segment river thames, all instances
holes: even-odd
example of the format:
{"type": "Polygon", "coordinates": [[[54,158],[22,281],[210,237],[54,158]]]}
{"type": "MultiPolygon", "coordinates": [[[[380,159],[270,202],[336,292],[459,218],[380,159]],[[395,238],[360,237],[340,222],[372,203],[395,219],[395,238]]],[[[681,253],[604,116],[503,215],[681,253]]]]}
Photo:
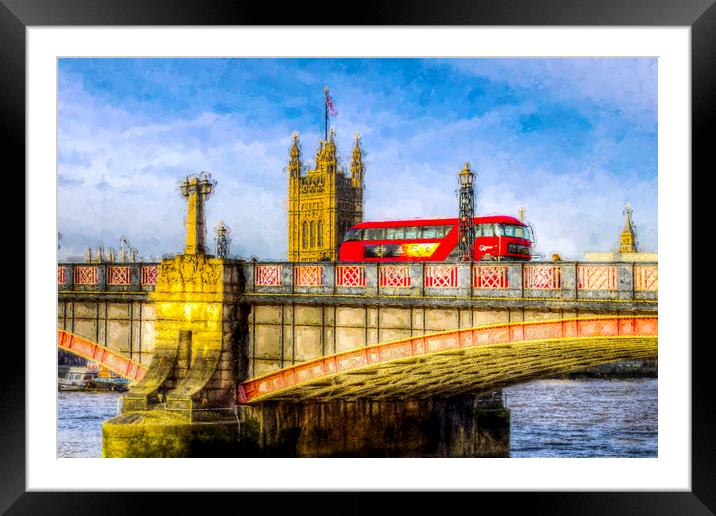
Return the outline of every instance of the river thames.
{"type": "MultiPolygon", "coordinates": [[[[657,394],[658,380],[653,378],[626,379],[540,380],[504,389],[505,404],[511,411],[511,457],[657,457],[657,394]]],[[[119,393],[58,392],[58,457],[101,457],[102,440],[101,423],[117,414],[119,393]]]]}

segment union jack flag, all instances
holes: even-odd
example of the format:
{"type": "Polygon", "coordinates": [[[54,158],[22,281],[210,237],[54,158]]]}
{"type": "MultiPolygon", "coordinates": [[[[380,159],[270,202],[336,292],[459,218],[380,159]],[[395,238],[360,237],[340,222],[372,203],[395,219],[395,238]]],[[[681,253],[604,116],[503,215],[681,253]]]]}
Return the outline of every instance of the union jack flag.
{"type": "Polygon", "coordinates": [[[333,101],[330,95],[326,94],[326,101],[329,111],[332,116],[336,116],[338,113],[334,106],[333,101]]]}

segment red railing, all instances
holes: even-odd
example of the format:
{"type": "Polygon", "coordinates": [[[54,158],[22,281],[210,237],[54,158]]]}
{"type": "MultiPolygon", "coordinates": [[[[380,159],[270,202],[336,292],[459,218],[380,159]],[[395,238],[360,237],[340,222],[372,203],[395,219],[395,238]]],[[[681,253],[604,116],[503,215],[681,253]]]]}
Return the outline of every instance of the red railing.
{"type": "Polygon", "coordinates": [[[473,269],[473,288],[492,289],[507,289],[509,285],[508,284],[507,266],[496,266],[476,265],[473,269]]]}
{"type": "Polygon", "coordinates": [[[456,265],[426,265],[425,270],[425,287],[432,288],[454,288],[458,287],[458,269],[456,265]]]}
{"type": "Polygon", "coordinates": [[[98,268],[95,266],[77,266],[74,270],[74,283],[77,285],[98,285],[98,268]]]}
{"type": "Polygon", "coordinates": [[[524,265],[523,284],[525,289],[561,289],[561,267],[558,265],[524,265]]]}
{"type": "Polygon", "coordinates": [[[296,265],[294,268],[294,286],[317,287],[322,286],[322,273],[323,267],[319,265],[296,265]]]}
{"type": "Polygon", "coordinates": [[[107,283],[110,285],[131,285],[131,270],[129,266],[109,266],[107,269],[107,277],[108,275],[107,283]]]}
{"type": "Polygon", "coordinates": [[[389,287],[406,288],[411,286],[410,267],[403,265],[382,265],[379,270],[379,287],[389,287]]]}
{"type": "Polygon", "coordinates": [[[281,286],[282,282],[282,269],[281,265],[255,265],[255,286],[281,286]]]}
{"type": "Polygon", "coordinates": [[[366,287],[365,266],[359,265],[338,265],[336,268],[336,286],[341,287],[366,287]]]}

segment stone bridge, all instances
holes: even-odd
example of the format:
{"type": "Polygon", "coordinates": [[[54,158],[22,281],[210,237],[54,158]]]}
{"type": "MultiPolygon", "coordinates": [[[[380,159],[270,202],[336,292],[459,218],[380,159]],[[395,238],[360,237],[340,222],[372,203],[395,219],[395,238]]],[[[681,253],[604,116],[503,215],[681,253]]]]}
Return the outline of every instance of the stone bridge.
{"type": "Polygon", "coordinates": [[[537,262],[380,264],[249,262],[216,258],[199,253],[179,255],[158,264],[60,263],[58,270],[59,329],[125,354],[148,371],[125,395],[122,414],[103,424],[104,456],[268,456],[503,456],[509,448],[509,413],[491,391],[514,382],[616,360],[656,356],[658,271],[656,263],[537,262]],[[319,374],[289,385],[317,363],[321,363],[319,374]],[[530,332],[549,329],[540,339],[530,332]],[[350,362],[348,369],[329,369],[350,362]]]}
{"type": "MultiPolygon", "coordinates": [[[[652,315],[657,313],[658,273],[657,263],[531,262],[527,263],[465,264],[422,263],[405,264],[262,263],[231,261],[241,272],[241,287],[236,299],[248,330],[245,377],[250,378],[305,361],[378,343],[439,332],[492,324],[611,315],[652,315]]],[[[63,263],[58,266],[58,327],[108,347],[146,365],[152,360],[156,340],[156,303],[149,298],[156,288],[158,263],[107,264],[63,263]]]]}

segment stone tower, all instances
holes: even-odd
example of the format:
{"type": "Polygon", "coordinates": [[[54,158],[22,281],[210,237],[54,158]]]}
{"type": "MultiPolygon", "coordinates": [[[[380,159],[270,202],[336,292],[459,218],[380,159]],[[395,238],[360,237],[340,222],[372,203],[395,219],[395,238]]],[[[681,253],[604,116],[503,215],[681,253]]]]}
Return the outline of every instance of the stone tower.
{"type": "Polygon", "coordinates": [[[341,243],[346,232],[350,227],[362,221],[363,215],[363,195],[364,175],[363,152],[358,134],[353,148],[349,176],[341,167],[336,153],[335,132],[331,129],[328,140],[321,140],[315,158],[315,168],[307,170],[304,176],[300,144],[297,134],[293,133],[293,140],[289,154],[288,260],[294,262],[306,262],[326,260],[336,261],[341,243]]]}

